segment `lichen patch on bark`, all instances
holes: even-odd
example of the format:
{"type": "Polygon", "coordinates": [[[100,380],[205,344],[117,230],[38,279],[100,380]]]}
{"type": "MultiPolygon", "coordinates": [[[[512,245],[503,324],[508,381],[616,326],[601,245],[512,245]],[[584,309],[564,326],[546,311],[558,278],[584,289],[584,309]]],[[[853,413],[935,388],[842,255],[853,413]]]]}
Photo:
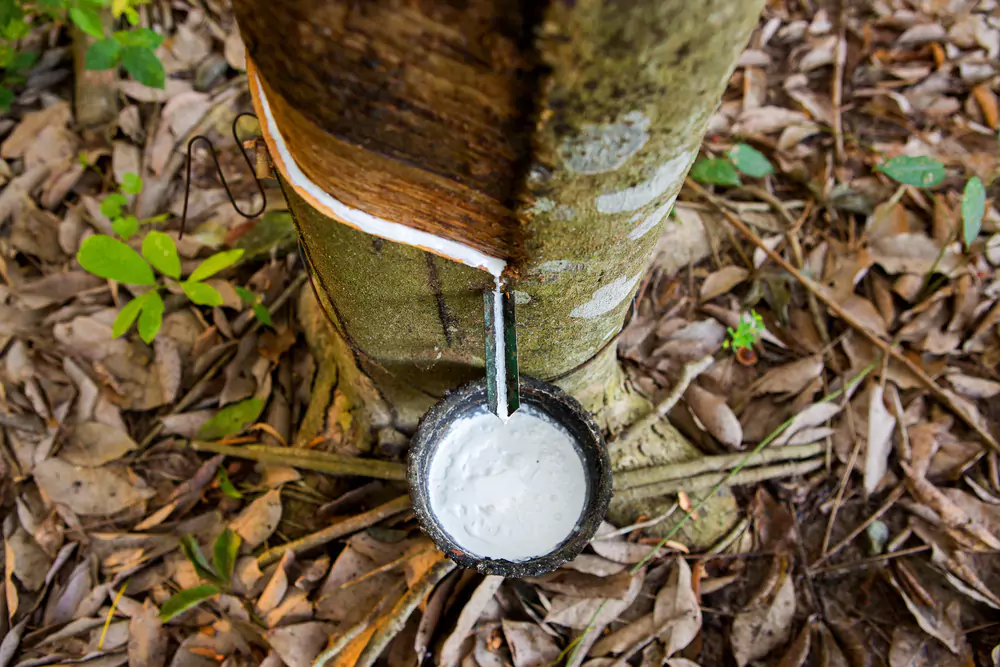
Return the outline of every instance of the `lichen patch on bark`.
{"type": "Polygon", "coordinates": [[[595,201],[598,212],[607,214],[627,212],[636,210],[652,202],[683,177],[697,152],[687,151],[675,156],[657,168],[652,177],[637,185],[615,192],[598,196],[595,201]]]}
{"type": "Polygon", "coordinates": [[[625,114],[613,123],[599,125],[588,123],[583,126],[578,134],[565,140],[560,148],[560,153],[566,167],[574,172],[582,174],[597,174],[615,170],[624,165],[626,161],[643,147],[649,138],[650,119],[640,111],[634,110],[625,114]]]}

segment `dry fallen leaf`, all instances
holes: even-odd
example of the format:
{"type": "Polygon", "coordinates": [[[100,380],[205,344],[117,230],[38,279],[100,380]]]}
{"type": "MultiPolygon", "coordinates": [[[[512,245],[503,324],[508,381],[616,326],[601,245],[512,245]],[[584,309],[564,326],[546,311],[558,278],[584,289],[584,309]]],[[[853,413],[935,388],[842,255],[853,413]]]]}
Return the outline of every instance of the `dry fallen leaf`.
{"type": "Polygon", "coordinates": [[[684,399],[694,414],[711,435],[730,448],[736,449],[741,446],[743,438],[743,430],[738,418],[722,397],[715,395],[696,384],[692,383],[684,394],[684,399]]]}
{"type": "Polygon", "coordinates": [[[786,574],[783,581],[770,602],[750,611],[738,613],[734,620],[730,639],[735,659],[739,667],[744,667],[750,662],[765,657],[773,650],[788,641],[791,635],[792,623],[796,608],[795,591],[791,576],[786,574]]]}
{"type": "Polygon", "coordinates": [[[755,395],[771,393],[798,393],[821,374],[824,367],[823,355],[815,355],[771,369],[753,385],[752,392],[755,395]]]}
{"type": "Polygon", "coordinates": [[[870,405],[868,415],[868,436],[866,445],[864,471],[864,487],[866,494],[872,494],[877,488],[888,469],[889,456],[892,450],[892,435],[895,429],[896,419],[885,406],[883,398],[883,385],[873,385],[870,392],[870,405]]]}
{"type": "Polygon", "coordinates": [[[459,615],[455,628],[442,645],[437,662],[438,667],[450,667],[459,663],[461,656],[459,652],[463,643],[489,602],[496,593],[503,581],[503,577],[491,575],[486,577],[476,588],[471,597],[459,615]]]}
{"type": "Polygon", "coordinates": [[[540,667],[549,665],[556,661],[560,653],[559,647],[550,635],[546,633],[533,623],[513,621],[505,618],[502,621],[502,629],[512,656],[514,667],[540,667]]]}
{"type": "Polygon", "coordinates": [[[282,513],[282,503],[279,489],[274,489],[256,499],[248,506],[230,523],[229,527],[243,539],[244,548],[251,550],[263,543],[276,529],[280,521],[282,513]]]}
{"type": "Polygon", "coordinates": [[[65,505],[78,515],[87,516],[103,516],[116,513],[152,497],[155,493],[149,489],[138,488],[107,468],[90,468],[77,466],[57,458],[51,458],[35,466],[33,473],[35,482],[52,502],[65,505]]]}
{"type": "Polygon", "coordinates": [[[96,467],[118,459],[139,446],[126,432],[99,422],[85,422],[74,427],[66,442],[60,450],[59,457],[76,465],[91,467],[96,467]]]}
{"type": "Polygon", "coordinates": [[[327,643],[330,637],[335,635],[337,626],[333,624],[320,622],[306,622],[273,629],[268,631],[265,636],[268,643],[281,658],[288,667],[311,667],[313,661],[327,643]]]}
{"type": "Polygon", "coordinates": [[[749,271],[743,267],[735,266],[726,266],[719,270],[714,272],[707,277],[702,284],[701,289],[701,300],[708,301],[720,295],[729,293],[735,286],[746,280],[749,275],[749,271]]]}
{"type": "Polygon", "coordinates": [[[660,629],[659,638],[664,643],[664,654],[668,657],[688,646],[701,630],[702,614],[697,597],[692,586],[691,570],[684,558],[677,557],[667,583],[658,593],[654,605],[654,626],[660,629]]]}

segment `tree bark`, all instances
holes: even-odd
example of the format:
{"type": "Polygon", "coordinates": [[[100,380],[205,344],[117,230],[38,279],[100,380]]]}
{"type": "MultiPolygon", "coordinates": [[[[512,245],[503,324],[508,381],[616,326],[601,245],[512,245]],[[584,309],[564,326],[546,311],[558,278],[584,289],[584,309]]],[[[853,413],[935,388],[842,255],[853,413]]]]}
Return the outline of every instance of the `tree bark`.
{"type": "MultiPolygon", "coordinates": [[[[631,390],[617,361],[613,342],[651,260],[654,247],[713,112],[760,11],[763,0],[587,0],[541,3],[494,0],[443,1],[235,0],[234,9],[248,48],[252,92],[272,157],[280,144],[312,184],[351,210],[450,238],[508,262],[505,276],[517,299],[519,364],[522,374],[558,383],[579,398],[611,432],[619,429],[650,406],[631,390]]],[[[372,381],[384,402],[382,416],[369,425],[411,431],[424,411],[450,389],[482,375],[484,360],[482,292],[494,286],[490,274],[414,247],[388,241],[355,229],[351,217],[324,206],[280,158],[278,166],[321,306],[346,344],[339,352],[341,364],[353,361],[372,381]]],[[[623,453],[616,463],[625,468],[690,459],[699,453],[666,423],[648,431],[658,446],[623,453]]]]}

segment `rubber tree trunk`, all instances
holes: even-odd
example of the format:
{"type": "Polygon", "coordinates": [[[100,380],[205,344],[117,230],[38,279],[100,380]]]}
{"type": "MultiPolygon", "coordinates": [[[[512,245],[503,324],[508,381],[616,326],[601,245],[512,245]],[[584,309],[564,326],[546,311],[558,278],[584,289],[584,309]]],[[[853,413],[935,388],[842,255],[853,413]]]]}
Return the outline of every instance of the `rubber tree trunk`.
{"type": "MultiPolygon", "coordinates": [[[[613,431],[649,405],[628,391],[612,345],[650,262],[654,246],[736,62],[761,10],[762,0],[644,0],[512,1],[374,0],[359,3],[336,0],[235,0],[234,9],[247,46],[255,105],[263,120],[262,97],[274,126],[263,131],[276,161],[322,306],[341,338],[341,350],[359,366],[385,405],[384,419],[405,431],[448,390],[484,373],[482,292],[494,286],[490,274],[416,248],[372,236],[350,226],[352,216],[318,203],[316,187],[350,210],[454,239],[509,262],[506,276],[516,296],[519,361],[522,374],[556,382],[574,394],[613,431]],[[290,175],[289,156],[314,189],[290,175]]],[[[674,458],[696,455],[689,446],[674,458]]]]}

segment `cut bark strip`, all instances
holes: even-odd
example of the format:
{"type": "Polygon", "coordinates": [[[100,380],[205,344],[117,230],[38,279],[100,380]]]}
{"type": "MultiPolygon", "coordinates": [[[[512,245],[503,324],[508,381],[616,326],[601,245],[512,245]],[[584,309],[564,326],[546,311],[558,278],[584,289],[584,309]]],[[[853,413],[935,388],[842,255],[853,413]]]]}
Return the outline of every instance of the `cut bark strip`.
{"type": "Polygon", "coordinates": [[[317,210],[339,222],[384,239],[416,247],[499,276],[507,263],[497,255],[508,256],[510,249],[496,247],[506,236],[501,221],[512,217],[510,211],[480,195],[479,206],[442,213],[438,208],[456,209],[456,205],[444,203],[450,201],[463,202],[475,197],[474,192],[421,170],[398,165],[395,161],[376,158],[370,153],[335,139],[302,115],[266,84],[252,59],[247,58],[251,95],[272,160],[295,192],[317,210]],[[425,197],[407,197],[395,206],[382,208],[389,197],[361,197],[348,191],[352,186],[359,191],[373,186],[376,192],[401,192],[423,186],[429,193],[458,187],[463,194],[454,191],[449,197],[438,195],[428,202],[425,197]],[[353,174],[364,179],[385,179],[387,174],[400,169],[406,172],[403,178],[390,177],[389,181],[374,184],[358,182],[331,194],[327,189],[353,174]],[[314,146],[322,146],[328,150],[320,151],[332,162],[336,157],[342,164],[332,172],[327,162],[310,160],[307,166],[298,162],[305,156],[318,154],[314,146]],[[446,228],[440,220],[479,220],[462,228],[446,228]],[[299,158],[293,154],[292,137],[312,149],[297,151],[299,158]],[[284,126],[295,128],[296,133],[286,136],[279,127],[279,119],[284,126]],[[467,230],[480,230],[475,239],[462,232],[467,230]],[[464,242],[451,239],[446,234],[463,237],[464,242]],[[363,168],[358,168],[357,162],[363,159],[363,168]],[[310,170],[317,178],[312,177],[302,167],[310,170]],[[396,220],[406,220],[410,225],[402,224],[396,220]]]}

